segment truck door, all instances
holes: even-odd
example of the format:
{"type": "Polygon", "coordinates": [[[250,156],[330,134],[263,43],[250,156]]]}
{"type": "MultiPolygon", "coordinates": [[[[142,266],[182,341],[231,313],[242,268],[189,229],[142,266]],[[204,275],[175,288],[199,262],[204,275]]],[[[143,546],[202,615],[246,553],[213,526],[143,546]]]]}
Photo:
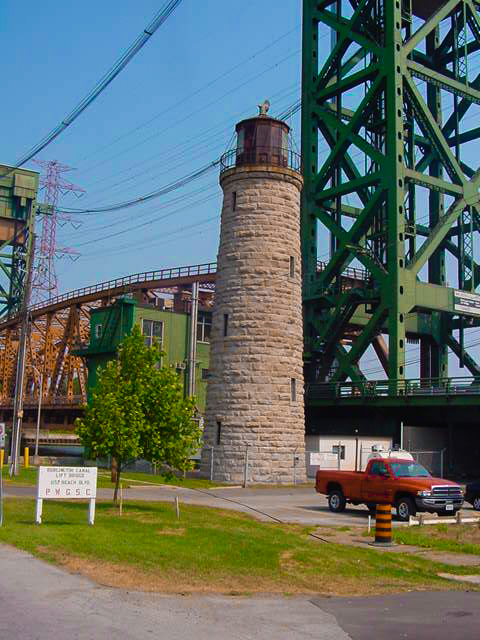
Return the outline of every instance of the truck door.
{"type": "Polygon", "coordinates": [[[388,501],[390,492],[390,481],[390,474],[384,460],[373,460],[367,470],[363,484],[364,490],[364,497],[366,501],[374,503],[388,501]]]}

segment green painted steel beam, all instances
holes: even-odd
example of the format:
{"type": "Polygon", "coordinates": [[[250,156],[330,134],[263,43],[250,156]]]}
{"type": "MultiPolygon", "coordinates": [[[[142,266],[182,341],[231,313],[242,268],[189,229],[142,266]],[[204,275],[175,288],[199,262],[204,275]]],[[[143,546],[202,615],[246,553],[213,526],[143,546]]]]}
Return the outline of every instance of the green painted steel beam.
{"type": "Polygon", "coordinates": [[[19,312],[26,296],[27,274],[32,267],[31,262],[33,254],[34,232],[34,225],[37,207],[38,179],[38,173],[23,169],[15,169],[0,164],[0,188],[1,192],[0,209],[0,318],[5,319],[19,312]]]}
{"type": "Polygon", "coordinates": [[[475,89],[461,81],[451,78],[444,73],[440,73],[412,61],[407,61],[407,67],[413,76],[426,81],[434,86],[441,88],[455,95],[466,99],[473,104],[480,104],[480,91],[475,89]]]}
{"type": "MultiPolygon", "coordinates": [[[[302,242],[304,281],[305,352],[309,354],[311,372],[322,372],[312,381],[362,379],[361,356],[380,332],[388,337],[388,391],[394,396],[400,392],[407,373],[406,336],[422,336],[421,374],[447,375],[448,351],[475,367],[474,359],[469,360],[463,343],[453,347],[452,331],[464,324],[455,306],[454,289],[447,286],[447,249],[464,275],[457,287],[470,291],[477,287],[479,272],[473,239],[480,229],[477,218],[479,180],[462,147],[480,138],[480,127],[466,129],[462,121],[473,105],[480,104],[480,74],[472,78],[470,56],[480,49],[479,4],[471,0],[448,0],[415,31],[411,3],[386,0],[304,0],[302,99],[302,149],[305,185],[302,203],[302,242]],[[342,271],[348,266],[362,264],[367,273],[361,291],[348,293],[342,271]],[[316,260],[325,253],[326,233],[330,239],[330,259],[322,274],[316,274],[316,260]],[[320,51],[318,44],[326,29],[333,32],[332,51],[320,51]],[[319,135],[330,149],[319,161],[319,135]],[[348,351],[343,345],[346,340],[352,345],[348,351]]],[[[470,318],[467,326],[476,326],[476,319],[470,318]]]]}

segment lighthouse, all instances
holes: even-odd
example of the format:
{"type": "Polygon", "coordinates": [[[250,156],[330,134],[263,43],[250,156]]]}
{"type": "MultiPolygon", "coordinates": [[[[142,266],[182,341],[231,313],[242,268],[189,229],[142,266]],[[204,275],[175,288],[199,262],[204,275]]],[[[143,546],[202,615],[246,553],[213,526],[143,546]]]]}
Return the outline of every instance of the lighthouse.
{"type": "Polygon", "coordinates": [[[202,459],[202,470],[216,481],[231,483],[289,483],[305,480],[305,446],[300,226],[300,197],[302,186],[299,156],[289,148],[289,127],[285,122],[268,117],[268,101],[260,106],[259,115],[236,124],[237,147],[224,155],[221,163],[220,184],[223,191],[223,201],[210,352],[210,366],[202,459]]]}

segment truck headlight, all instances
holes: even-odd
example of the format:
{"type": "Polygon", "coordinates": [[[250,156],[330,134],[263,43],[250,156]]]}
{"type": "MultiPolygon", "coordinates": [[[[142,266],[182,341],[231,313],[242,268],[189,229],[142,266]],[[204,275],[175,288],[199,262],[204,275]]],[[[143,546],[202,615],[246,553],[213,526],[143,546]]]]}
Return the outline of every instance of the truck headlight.
{"type": "Polygon", "coordinates": [[[431,491],[427,490],[421,490],[417,492],[417,495],[422,497],[426,497],[431,496],[431,491]]]}

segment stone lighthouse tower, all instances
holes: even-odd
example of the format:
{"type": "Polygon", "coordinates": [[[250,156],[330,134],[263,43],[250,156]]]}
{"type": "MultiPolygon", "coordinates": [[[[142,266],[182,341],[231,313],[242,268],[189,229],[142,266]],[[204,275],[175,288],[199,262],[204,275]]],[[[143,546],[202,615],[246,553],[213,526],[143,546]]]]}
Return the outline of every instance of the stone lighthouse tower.
{"type": "Polygon", "coordinates": [[[269,104],[260,105],[260,116],[237,123],[237,147],[222,158],[220,184],[224,192],[211,344],[202,469],[217,481],[236,483],[245,481],[264,483],[275,482],[288,483],[305,480],[302,304],[301,291],[300,206],[302,183],[299,157],[288,149],[288,124],[267,116],[269,104]]]}

